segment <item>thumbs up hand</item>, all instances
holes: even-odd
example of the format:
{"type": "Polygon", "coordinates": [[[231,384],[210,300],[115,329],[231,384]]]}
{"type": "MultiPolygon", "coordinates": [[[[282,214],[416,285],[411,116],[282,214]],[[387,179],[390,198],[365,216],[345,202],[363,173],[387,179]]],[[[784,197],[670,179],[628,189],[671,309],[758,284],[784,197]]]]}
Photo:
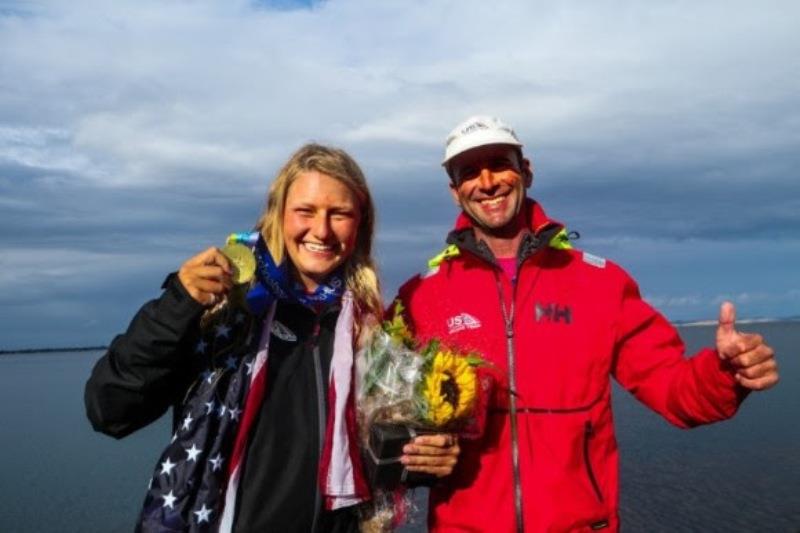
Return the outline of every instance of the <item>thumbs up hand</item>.
{"type": "Polygon", "coordinates": [[[750,333],[741,333],[735,329],[735,306],[729,302],[724,302],[720,307],[719,323],[716,335],[716,347],[720,358],[727,361],[735,371],[735,378],[740,385],[750,390],[765,390],[775,385],[779,378],[773,349],[765,343],[761,335],[750,333]]]}

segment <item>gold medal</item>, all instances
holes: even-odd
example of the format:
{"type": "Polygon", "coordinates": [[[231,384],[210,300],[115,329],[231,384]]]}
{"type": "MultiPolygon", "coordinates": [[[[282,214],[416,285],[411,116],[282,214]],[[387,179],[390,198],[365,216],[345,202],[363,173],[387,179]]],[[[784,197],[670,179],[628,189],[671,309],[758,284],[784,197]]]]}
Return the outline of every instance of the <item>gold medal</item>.
{"type": "Polygon", "coordinates": [[[232,281],[236,284],[243,284],[248,282],[253,278],[256,267],[256,261],[253,252],[245,245],[238,243],[232,243],[223,247],[221,251],[229,260],[233,266],[232,281]]]}

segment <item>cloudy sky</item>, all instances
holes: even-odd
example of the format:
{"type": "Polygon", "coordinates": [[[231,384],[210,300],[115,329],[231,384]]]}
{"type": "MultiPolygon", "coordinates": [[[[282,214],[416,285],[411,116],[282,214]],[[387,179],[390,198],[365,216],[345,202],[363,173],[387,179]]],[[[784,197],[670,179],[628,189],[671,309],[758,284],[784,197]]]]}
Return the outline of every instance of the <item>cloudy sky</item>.
{"type": "Polygon", "coordinates": [[[619,262],[637,278],[646,297],[674,320],[713,318],[722,299],[736,301],[740,317],[800,315],[800,69],[799,4],[793,1],[534,2],[329,0],[324,2],[166,1],[0,1],[0,348],[107,343],[123,327],[140,304],[157,294],[163,276],[205,246],[222,243],[228,232],[250,229],[261,210],[267,185],[280,165],[300,144],[312,140],[343,146],[358,159],[368,174],[379,208],[378,254],[388,296],[438,250],[456,214],[439,164],[444,136],[458,121],[474,113],[496,114],[515,126],[537,171],[532,193],[552,216],[582,234],[577,246],[619,262]]]}

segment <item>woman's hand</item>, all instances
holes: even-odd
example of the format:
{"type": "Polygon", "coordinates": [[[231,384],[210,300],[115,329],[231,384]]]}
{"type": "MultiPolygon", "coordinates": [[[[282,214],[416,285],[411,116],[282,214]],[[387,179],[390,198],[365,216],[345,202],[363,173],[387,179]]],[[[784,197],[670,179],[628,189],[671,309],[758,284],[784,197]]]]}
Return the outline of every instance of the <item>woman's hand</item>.
{"type": "Polygon", "coordinates": [[[460,452],[457,437],[451,434],[420,435],[404,446],[403,450],[404,454],[401,458],[401,462],[409,471],[430,473],[438,477],[443,477],[449,475],[456,464],[460,452]]]}
{"type": "Polygon", "coordinates": [[[194,300],[201,304],[209,307],[214,305],[223,298],[233,286],[231,275],[232,271],[229,261],[217,247],[211,247],[186,261],[179,269],[178,276],[181,283],[194,300]]]}

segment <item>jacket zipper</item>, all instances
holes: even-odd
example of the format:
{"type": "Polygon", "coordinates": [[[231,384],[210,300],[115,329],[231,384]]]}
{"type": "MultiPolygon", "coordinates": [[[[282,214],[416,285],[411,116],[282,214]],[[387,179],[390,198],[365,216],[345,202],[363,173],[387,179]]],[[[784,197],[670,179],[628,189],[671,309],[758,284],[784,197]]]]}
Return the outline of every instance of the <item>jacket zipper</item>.
{"type": "MultiPolygon", "coordinates": [[[[318,430],[318,457],[322,458],[322,452],[325,435],[327,417],[324,386],[318,341],[320,329],[319,317],[317,317],[315,322],[311,339],[314,365],[317,396],[318,430]]],[[[320,488],[316,487],[315,506],[311,532],[317,531],[320,512],[322,507],[322,496],[320,488]]]]}
{"type": "Polygon", "coordinates": [[[512,283],[512,296],[510,310],[506,309],[501,278],[496,274],[495,278],[497,284],[501,310],[505,326],[505,332],[507,344],[507,360],[509,376],[509,411],[511,436],[512,466],[514,482],[514,489],[516,533],[524,533],[523,499],[519,459],[519,444],[517,418],[515,362],[514,335],[513,323],[515,311],[516,283],[512,283]]]}
{"type": "Polygon", "coordinates": [[[593,427],[591,421],[587,420],[585,423],[583,452],[586,471],[596,496],[600,502],[604,501],[602,493],[600,489],[592,468],[589,451],[590,440],[593,434],[593,427]]]}

